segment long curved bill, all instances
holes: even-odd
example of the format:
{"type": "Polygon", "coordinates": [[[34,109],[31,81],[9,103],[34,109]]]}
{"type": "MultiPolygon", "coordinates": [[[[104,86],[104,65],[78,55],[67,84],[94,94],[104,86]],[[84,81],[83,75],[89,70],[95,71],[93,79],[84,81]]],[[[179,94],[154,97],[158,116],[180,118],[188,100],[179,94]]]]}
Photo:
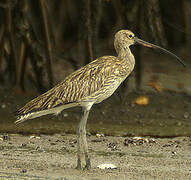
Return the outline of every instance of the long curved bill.
{"type": "Polygon", "coordinates": [[[186,67],[186,64],[177,56],[171,52],[161,47],[147,42],[140,39],[136,37],[135,40],[135,42],[141,45],[151,48],[158,49],[174,57],[185,67],[186,67]]]}

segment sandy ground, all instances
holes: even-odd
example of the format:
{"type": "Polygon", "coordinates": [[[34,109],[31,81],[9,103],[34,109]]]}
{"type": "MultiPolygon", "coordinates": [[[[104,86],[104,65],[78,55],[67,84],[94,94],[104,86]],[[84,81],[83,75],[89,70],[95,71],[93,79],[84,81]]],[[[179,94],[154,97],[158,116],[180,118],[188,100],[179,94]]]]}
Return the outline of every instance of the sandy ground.
{"type": "Polygon", "coordinates": [[[101,137],[90,135],[88,138],[89,150],[91,155],[92,169],[79,171],[75,169],[76,163],[76,136],[68,134],[62,134],[34,136],[27,136],[15,134],[2,134],[0,141],[0,179],[63,179],[67,180],[88,179],[96,180],[107,179],[191,179],[191,139],[187,137],[167,138],[154,138],[146,137],[142,138],[105,136],[101,137]],[[105,163],[110,163],[116,165],[117,169],[107,169],[103,170],[96,167],[105,163]]]}

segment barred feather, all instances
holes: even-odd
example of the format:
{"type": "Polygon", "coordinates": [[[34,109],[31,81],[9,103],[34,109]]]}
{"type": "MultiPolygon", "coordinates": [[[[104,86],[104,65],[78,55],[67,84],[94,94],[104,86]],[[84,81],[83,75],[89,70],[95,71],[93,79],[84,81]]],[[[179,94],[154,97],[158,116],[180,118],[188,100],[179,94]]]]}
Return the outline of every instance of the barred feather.
{"type": "MultiPolygon", "coordinates": [[[[17,122],[21,122],[25,120],[35,118],[43,115],[50,114],[56,114],[60,113],[64,109],[76,106],[84,106],[84,103],[91,102],[95,103],[99,103],[113,94],[113,93],[118,87],[125,78],[130,74],[134,67],[134,57],[132,56],[130,61],[128,61],[128,56],[123,56],[123,58],[111,56],[104,56],[97,59],[69,75],[65,80],[56,86],[45,93],[39,96],[28,103],[22,108],[17,111],[17,122]]],[[[127,53],[131,56],[130,49],[127,53]]]]}

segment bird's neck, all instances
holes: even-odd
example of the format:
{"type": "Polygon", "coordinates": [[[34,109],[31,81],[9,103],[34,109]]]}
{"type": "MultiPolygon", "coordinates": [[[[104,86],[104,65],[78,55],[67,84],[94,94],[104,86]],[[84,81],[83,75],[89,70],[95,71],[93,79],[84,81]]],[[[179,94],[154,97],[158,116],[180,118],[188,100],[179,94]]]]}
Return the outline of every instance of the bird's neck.
{"type": "Polygon", "coordinates": [[[122,47],[118,53],[118,58],[123,62],[121,63],[127,66],[128,64],[128,67],[131,67],[133,71],[133,69],[135,64],[135,60],[134,56],[131,51],[129,47],[124,47],[123,49],[122,47]]]}

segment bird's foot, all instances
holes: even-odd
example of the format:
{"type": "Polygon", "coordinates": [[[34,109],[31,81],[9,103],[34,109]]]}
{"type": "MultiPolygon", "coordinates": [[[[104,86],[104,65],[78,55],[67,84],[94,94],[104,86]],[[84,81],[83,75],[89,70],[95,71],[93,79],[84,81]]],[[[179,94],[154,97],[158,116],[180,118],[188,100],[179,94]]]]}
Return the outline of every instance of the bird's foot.
{"type": "Polygon", "coordinates": [[[82,170],[82,166],[78,164],[75,169],[80,170],[82,170]]]}
{"type": "Polygon", "coordinates": [[[86,164],[84,169],[89,170],[91,169],[91,163],[89,157],[86,161],[86,164]]]}
{"type": "Polygon", "coordinates": [[[78,170],[82,170],[81,160],[79,159],[78,158],[76,169],[78,170]]]}

